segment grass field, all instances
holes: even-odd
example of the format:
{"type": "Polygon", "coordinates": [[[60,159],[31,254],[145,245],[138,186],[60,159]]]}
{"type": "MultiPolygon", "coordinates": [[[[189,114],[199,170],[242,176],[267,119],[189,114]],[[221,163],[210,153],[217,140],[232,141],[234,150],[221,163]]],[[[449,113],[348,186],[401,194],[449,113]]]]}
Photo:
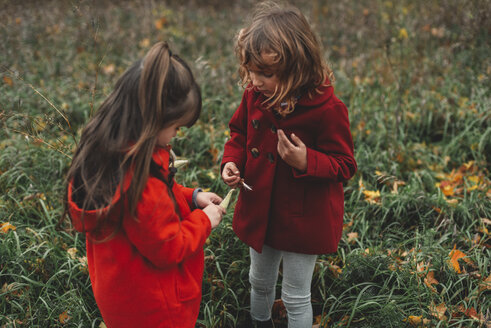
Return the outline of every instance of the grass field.
{"type": "MultiPolygon", "coordinates": [[[[336,94],[348,105],[359,171],[345,186],[346,208],[343,237],[337,253],[319,257],[315,270],[312,291],[316,323],[321,327],[491,327],[491,265],[490,261],[491,187],[491,2],[486,0],[398,1],[366,0],[294,1],[305,13],[323,42],[325,55],[334,71],[336,94]]],[[[190,63],[201,86],[204,98],[202,115],[196,126],[181,132],[172,144],[177,154],[190,160],[190,164],[178,172],[178,181],[187,186],[203,186],[224,196],[228,189],[219,178],[219,164],[227,134],[227,123],[240,101],[242,90],[238,83],[237,65],[233,52],[233,39],[255,1],[82,1],[3,1],[0,15],[0,327],[104,327],[92,294],[87,268],[83,235],[55,229],[62,212],[64,178],[82,127],[110,91],[117,77],[157,41],[168,40],[174,50],[190,63]]],[[[207,241],[202,305],[197,327],[244,327],[249,305],[248,249],[231,230],[232,210],[207,241]]],[[[275,302],[274,319],[278,327],[286,327],[285,312],[279,300],[275,302]]]]}

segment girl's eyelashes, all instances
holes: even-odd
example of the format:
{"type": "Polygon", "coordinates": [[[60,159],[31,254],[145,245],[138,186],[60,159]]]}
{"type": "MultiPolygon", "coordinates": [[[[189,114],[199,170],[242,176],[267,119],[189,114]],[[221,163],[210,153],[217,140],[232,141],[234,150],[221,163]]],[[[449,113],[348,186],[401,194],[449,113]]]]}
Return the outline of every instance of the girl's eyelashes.
{"type": "Polygon", "coordinates": [[[267,78],[270,78],[274,76],[274,73],[272,73],[268,71],[261,71],[248,69],[249,74],[250,73],[254,73],[254,74],[263,76],[267,78]]]}

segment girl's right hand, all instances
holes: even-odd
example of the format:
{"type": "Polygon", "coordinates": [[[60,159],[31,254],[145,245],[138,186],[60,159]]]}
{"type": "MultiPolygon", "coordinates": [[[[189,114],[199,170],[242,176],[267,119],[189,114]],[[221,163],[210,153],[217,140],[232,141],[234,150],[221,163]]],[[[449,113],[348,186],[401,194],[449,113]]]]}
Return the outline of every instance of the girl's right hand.
{"type": "Polygon", "coordinates": [[[222,173],[222,178],[225,183],[230,187],[233,188],[237,187],[237,186],[241,180],[240,173],[240,172],[234,162],[227,162],[224,166],[222,173]]]}
{"type": "Polygon", "coordinates": [[[213,229],[217,227],[221,221],[223,216],[226,212],[226,210],[220,206],[214,204],[210,204],[201,210],[207,215],[209,219],[211,224],[211,228],[213,229]]]}

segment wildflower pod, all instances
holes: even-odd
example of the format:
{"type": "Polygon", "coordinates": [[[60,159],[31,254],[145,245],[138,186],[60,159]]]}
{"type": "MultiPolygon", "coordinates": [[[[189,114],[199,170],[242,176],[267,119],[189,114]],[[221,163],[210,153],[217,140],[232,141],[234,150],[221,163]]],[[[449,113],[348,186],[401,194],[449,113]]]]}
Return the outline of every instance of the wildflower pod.
{"type": "Polygon", "coordinates": [[[220,204],[221,207],[225,209],[227,209],[229,205],[233,191],[235,190],[233,189],[231,189],[227,194],[223,200],[220,204]]]}
{"type": "Polygon", "coordinates": [[[175,160],[174,161],[174,166],[175,168],[179,168],[185,165],[190,161],[186,159],[177,159],[175,160]]]}

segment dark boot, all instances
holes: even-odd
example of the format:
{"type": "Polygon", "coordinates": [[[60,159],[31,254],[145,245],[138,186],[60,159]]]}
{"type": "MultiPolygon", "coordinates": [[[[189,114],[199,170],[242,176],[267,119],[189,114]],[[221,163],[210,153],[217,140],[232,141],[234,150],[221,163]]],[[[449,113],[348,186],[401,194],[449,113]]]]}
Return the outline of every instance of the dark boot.
{"type": "Polygon", "coordinates": [[[255,328],[274,328],[274,325],[272,319],[265,321],[260,321],[252,319],[252,327],[255,328]]]}

